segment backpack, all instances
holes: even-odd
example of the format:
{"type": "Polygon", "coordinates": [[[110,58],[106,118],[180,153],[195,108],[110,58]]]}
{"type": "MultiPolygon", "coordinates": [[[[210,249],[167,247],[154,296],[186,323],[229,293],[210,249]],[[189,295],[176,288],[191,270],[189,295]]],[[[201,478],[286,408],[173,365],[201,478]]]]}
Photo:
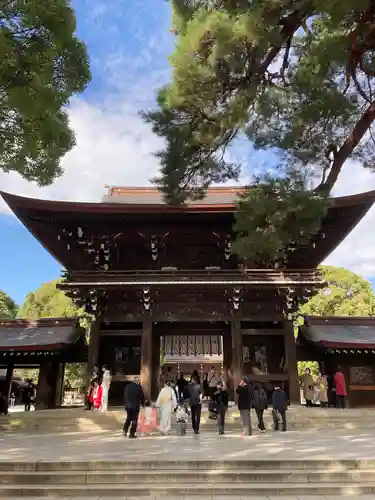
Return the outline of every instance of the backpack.
{"type": "Polygon", "coordinates": [[[262,389],[260,390],[255,390],[253,394],[253,405],[255,409],[265,410],[268,406],[268,401],[267,396],[264,390],[262,389]]]}

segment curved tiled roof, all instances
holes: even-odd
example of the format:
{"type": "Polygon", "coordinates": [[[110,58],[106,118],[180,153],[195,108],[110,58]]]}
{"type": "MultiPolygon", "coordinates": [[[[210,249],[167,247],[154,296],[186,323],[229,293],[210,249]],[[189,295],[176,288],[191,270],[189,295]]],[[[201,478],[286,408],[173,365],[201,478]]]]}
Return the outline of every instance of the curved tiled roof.
{"type": "Polygon", "coordinates": [[[66,348],[75,343],[83,333],[83,330],[77,326],[77,318],[47,318],[34,321],[28,320],[6,320],[0,321],[0,351],[32,351],[57,350],[66,348]]]}
{"type": "Polygon", "coordinates": [[[305,316],[305,321],[303,326],[298,329],[303,341],[329,348],[338,348],[375,349],[375,318],[371,317],[323,317],[305,316]]]}

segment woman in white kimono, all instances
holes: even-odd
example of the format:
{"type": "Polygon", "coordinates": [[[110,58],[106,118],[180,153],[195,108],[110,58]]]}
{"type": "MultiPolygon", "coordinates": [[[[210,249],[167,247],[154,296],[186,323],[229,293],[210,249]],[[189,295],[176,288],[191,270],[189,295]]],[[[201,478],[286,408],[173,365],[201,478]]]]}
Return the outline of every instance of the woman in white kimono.
{"type": "Polygon", "coordinates": [[[174,410],[177,406],[177,401],[174,389],[171,387],[169,382],[166,382],[164,387],[160,392],[156,402],[156,407],[159,408],[160,420],[160,430],[162,434],[167,435],[171,428],[171,424],[172,414],[174,410]]]}
{"type": "Polygon", "coordinates": [[[102,402],[100,410],[102,412],[106,412],[108,408],[108,398],[112,377],[111,373],[107,368],[105,365],[103,368],[102,387],[102,402]]]}

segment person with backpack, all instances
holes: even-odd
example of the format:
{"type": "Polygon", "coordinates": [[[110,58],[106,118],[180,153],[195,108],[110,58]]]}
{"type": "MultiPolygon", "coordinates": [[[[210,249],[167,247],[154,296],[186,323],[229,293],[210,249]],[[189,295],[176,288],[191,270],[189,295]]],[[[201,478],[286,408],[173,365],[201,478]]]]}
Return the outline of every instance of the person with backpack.
{"type": "Polygon", "coordinates": [[[254,388],[253,395],[253,406],[256,412],[257,417],[258,421],[258,430],[263,433],[266,432],[264,421],[264,411],[268,409],[268,400],[267,395],[260,383],[256,383],[254,388]]]}
{"type": "Polygon", "coordinates": [[[202,395],[201,388],[197,381],[196,377],[193,377],[191,381],[188,386],[189,394],[189,398],[190,410],[192,422],[192,426],[194,434],[199,434],[200,426],[201,415],[202,405],[202,395]]]}
{"type": "Polygon", "coordinates": [[[251,412],[253,396],[252,392],[252,388],[249,383],[247,376],[243,376],[241,381],[236,390],[238,397],[238,407],[240,414],[241,420],[244,430],[244,435],[248,436],[252,436],[251,412]]]}

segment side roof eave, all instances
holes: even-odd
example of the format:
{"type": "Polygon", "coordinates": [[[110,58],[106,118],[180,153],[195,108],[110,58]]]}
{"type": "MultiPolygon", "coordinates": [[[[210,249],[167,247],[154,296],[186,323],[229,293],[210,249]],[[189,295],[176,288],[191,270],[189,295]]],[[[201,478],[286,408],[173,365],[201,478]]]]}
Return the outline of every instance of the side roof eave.
{"type": "Polygon", "coordinates": [[[371,317],[332,317],[304,316],[304,325],[300,326],[298,330],[298,342],[302,345],[313,345],[318,348],[347,349],[366,349],[375,350],[375,318],[371,317]]]}
{"type": "MultiPolygon", "coordinates": [[[[101,213],[148,213],[146,212],[154,213],[155,211],[177,213],[189,211],[194,212],[209,211],[226,212],[234,211],[236,207],[235,203],[215,204],[198,204],[181,206],[177,207],[157,204],[139,204],[87,202],[57,201],[25,197],[1,191],[0,194],[9,207],[14,212],[21,208],[26,209],[34,209],[43,211],[66,212],[81,212],[85,211],[101,213]]],[[[333,203],[333,207],[346,207],[359,204],[368,203],[371,205],[375,202],[375,189],[368,192],[346,196],[332,198],[333,203]]]]}

